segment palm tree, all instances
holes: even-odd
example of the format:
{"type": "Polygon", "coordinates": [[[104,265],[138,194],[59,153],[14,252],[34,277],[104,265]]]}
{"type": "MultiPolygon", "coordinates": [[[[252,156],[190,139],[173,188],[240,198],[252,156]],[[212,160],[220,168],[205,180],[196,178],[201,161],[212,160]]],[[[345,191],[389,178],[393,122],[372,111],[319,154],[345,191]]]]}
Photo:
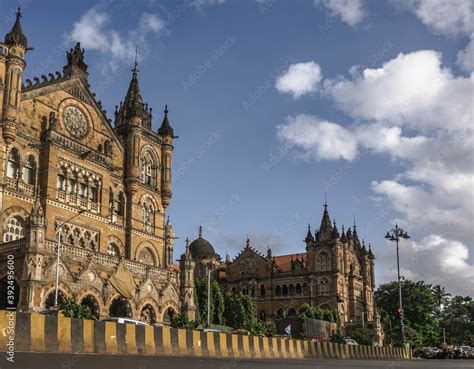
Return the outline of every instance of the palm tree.
{"type": "Polygon", "coordinates": [[[433,287],[432,288],[432,292],[434,301],[436,305],[438,313],[440,313],[443,307],[446,303],[451,295],[451,294],[446,292],[445,288],[440,286],[441,285],[437,285],[433,287]]]}

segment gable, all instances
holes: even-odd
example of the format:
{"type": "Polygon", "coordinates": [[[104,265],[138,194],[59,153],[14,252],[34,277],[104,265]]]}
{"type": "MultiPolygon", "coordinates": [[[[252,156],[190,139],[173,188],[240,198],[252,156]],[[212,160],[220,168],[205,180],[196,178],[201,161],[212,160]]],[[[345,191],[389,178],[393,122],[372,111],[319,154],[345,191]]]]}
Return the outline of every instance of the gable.
{"type": "Polygon", "coordinates": [[[28,84],[22,94],[20,121],[37,133],[43,131],[51,126],[50,114],[54,112],[56,119],[55,131],[68,138],[88,147],[92,150],[104,152],[105,142],[110,141],[112,152],[124,153],[123,145],[107,118],[106,113],[102,108],[100,101],[96,100],[94,96],[79,78],[59,78],[30,86],[28,84]],[[87,132],[79,132],[78,127],[84,121],[87,132]]]}

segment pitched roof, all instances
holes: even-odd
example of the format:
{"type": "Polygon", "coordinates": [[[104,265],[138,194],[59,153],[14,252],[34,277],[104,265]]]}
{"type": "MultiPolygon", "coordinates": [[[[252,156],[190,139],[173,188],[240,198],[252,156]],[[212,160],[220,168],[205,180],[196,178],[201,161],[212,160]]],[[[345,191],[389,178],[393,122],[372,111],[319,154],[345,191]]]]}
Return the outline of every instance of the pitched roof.
{"type": "Polygon", "coordinates": [[[298,259],[302,260],[306,265],[307,259],[307,254],[305,253],[295,253],[297,254],[292,254],[276,256],[275,255],[274,260],[278,268],[283,272],[287,272],[292,270],[291,267],[291,260],[295,261],[298,259]]]}

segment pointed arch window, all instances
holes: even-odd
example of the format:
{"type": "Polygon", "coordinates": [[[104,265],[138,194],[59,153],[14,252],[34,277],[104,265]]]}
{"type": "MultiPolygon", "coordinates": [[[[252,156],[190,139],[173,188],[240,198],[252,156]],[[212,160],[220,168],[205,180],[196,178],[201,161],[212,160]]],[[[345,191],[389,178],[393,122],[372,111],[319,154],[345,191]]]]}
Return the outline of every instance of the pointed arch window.
{"type": "Polygon", "coordinates": [[[20,217],[16,216],[9,219],[6,225],[6,230],[4,234],[4,242],[8,242],[23,238],[24,238],[25,223],[23,219],[20,217]]]}
{"type": "Polygon", "coordinates": [[[90,190],[90,200],[94,203],[98,203],[99,199],[99,185],[97,181],[93,181],[90,190]]]}
{"type": "Polygon", "coordinates": [[[319,253],[317,259],[317,270],[320,271],[330,271],[331,269],[330,258],[329,254],[325,251],[323,251],[319,253]]]}
{"type": "Polygon", "coordinates": [[[116,196],[115,203],[115,213],[120,216],[123,216],[124,212],[125,197],[124,196],[123,192],[118,192],[120,193],[116,196]]]}
{"type": "Polygon", "coordinates": [[[155,217],[155,211],[153,203],[148,199],[149,200],[144,201],[142,205],[142,218],[143,230],[148,233],[154,233],[155,217]]]}
{"type": "Polygon", "coordinates": [[[61,167],[58,173],[57,180],[57,189],[61,191],[66,191],[66,187],[67,173],[66,169],[63,167],[61,167]]]}
{"type": "Polygon", "coordinates": [[[120,257],[120,252],[118,246],[114,243],[109,243],[107,247],[107,255],[111,256],[115,256],[120,257]]]}
{"type": "Polygon", "coordinates": [[[156,165],[152,155],[148,150],[141,158],[140,169],[141,167],[140,179],[142,183],[148,186],[152,186],[152,187],[156,186],[156,165]]]}
{"type": "Polygon", "coordinates": [[[20,156],[18,151],[16,148],[12,148],[9,153],[8,157],[7,168],[7,177],[15,179],[18,179],[19,174],[20,162],[20,156]]]}
{"type": "Polygon", "coordinates": [[[29,155],[26,161],[25,161],[22,174],[23,180],[26,184],[34,185],[35,183],[36,171],[36,161],[34,156],[33,155],[29,155]]]}
{"type": "Polygon", "coordinates": [[[320,278],[318,288],[320,295],[327,295],[329,292],[329,279],[327,278],[320,278]]]}
{"type": "Polygon", "coordinates": [[[77,195],[77,173],[73,173],[73,174],[69,180],[69,184],[68,188],[70,195],[75,196],[77,195]]]}

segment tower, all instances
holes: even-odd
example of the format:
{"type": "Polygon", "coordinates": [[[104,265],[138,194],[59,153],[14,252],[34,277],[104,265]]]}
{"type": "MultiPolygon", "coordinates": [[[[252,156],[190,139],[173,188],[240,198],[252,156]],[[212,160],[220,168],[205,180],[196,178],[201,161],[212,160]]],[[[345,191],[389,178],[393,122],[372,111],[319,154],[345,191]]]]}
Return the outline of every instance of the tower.
{"type": "Polygon", "coordinates": [[[162,124],[157,133],[162,137],[163,142],[162,149],[162,163],[163,161],[161,177],[162,178],[161,189],[162,187],[161,195],[162,203],[165,208],[169,205],[172,196],[171,189],[171,171],[172,167],[173,139],[177,137],[174,136],[174,131],[169,122],[168,117],[168,107],[166,104],[164,112],[164,116],[162,124]]]}
{"type": "Polygon", "coordinates": [[[181,255],[180,264],[180,289],[181,309],[183,313],[186,313],[189,320],[195,320],[195,311],[196,309],[194,301],[194,275],[195,263],[192,257],[189,243],[189,239],[186,239],[186,244],[185,253],[181,255]]]}
{"type": "Polygon", "coordinates": [[[22,84],[22,77],[26,64],[24,57],[27,50],[29,50],[27,38],[23,33],[20,20],[22,16],[21,10],[19,7],[16,13],[16,20],[12,29],[5,37],[4,45],[0,46],[1,50],[0,55],[0,75],[1,79],[0,84],[0,96],[2,103],[0,110],[0,116],[2,128],[2,135],[7,146],[15,140],[19,122],[19,109],[22,84]]]}
{"type": "Polygon", "coordinates": [[[20,294],[19,309],[26,311],[30,311],[41,305],[41,293],[43,281],[43,263],[45,248],[45,234],[47,225],[43,208],[37,196],[34,203],[32,210],[26,225],[26,251],[24,257],[22,273],[20,281],[20,294]]]}

